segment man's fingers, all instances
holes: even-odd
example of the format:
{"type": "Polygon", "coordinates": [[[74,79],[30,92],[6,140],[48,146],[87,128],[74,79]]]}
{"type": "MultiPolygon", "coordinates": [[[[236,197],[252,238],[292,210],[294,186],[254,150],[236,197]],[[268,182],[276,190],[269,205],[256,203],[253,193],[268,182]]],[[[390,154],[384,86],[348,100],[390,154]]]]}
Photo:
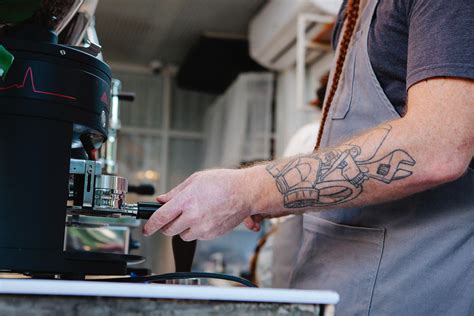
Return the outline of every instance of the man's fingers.
{"type": "Polygon", "coordinates": [[[197,238],[193,233],[190,228],[188,228],[180,234],[181,239],[184,241],[192,241],[197,239],[197,238]]]}
{"type": "Polygon", "coordinates": [[[255,231],[259,231],[261,228],[260,222],[264,219],[262,217],[258,215],[253,215],[255,216],[252,216],[245,218],[244,222],[243,222],[246,227],[250,230],[255,231]]]}
{"type": "Polygon", "coordinates": [[[177,235],[189,228],[189,221],[187,221],[185,217],[182,213],[172,221],[163,227],[162,226],[161,231],[164,235],[171,236],[177,235]]]}
{"type": "Polygon", "coordinates": [[[243,222],[246,227],[250,230],[253,230],[254,229],[255,223],[252,218],[253,217],[249,217],[245,218],[243,222]]]}
{"type": "Polygon", "coordinates": [[[143,235],[149,236],[169,223],[179,216],[182,212],[181,205],[174,201],[170,201],[164,205],[152,215],[143,228],[143,235]]]}
{"type": "Polygon", "coordinates": [[[167,203],[179,193],[183,191],[192,181],[196,175],[192,175],[189,177],[184,181],[168,192],[157,197],[157,201],[163,203],[167,203]]]}
{"type": "Polygon", "coordinates": [[[163,194],[159,196],[156,199],[157,202],[164,204],[168,202],[169,202],[170,198],[168,198],[167,194],[163,194]]]}
{"type": "Polygon", "coordinates": [[[255,223],[254,228],[253,226],[253,231],[257,232],[260,231],[261,227],[261,224],[259,223],[255,223]]]}

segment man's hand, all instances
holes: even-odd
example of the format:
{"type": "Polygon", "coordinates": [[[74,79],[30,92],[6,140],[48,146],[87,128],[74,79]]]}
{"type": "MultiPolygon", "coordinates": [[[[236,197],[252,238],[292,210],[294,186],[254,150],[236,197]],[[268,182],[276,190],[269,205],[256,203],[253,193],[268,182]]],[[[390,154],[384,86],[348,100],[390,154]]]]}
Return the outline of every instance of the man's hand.
{"type": "Polygon", "coordinates": [[[186,241],[197,239],[211,239],[226,233],[238,225],[247,217],[251,215],[253,192],[251,188],[253,181],[248,178],[248,173],[244,170],[221,170],[212,170],[195,173],[182,183],[166,194],[159,196],[158,201],[165,204],[151,217],[144,227],[143,231],[145,235],[150,235],[159,230],[164,234],[170,236],[179,234],[186,241]]]}

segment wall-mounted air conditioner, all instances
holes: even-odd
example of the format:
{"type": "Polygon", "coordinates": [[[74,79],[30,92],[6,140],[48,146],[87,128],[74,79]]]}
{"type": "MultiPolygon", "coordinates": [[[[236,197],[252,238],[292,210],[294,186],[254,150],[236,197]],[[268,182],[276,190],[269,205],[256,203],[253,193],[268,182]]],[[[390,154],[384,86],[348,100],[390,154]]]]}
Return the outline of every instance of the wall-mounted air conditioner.
{"type": "MultiPolygon", "coordinates": [[[[310,23],[304,23],[304,28],[305,38],[309,40],[316,36],[322,29],[324,24],[331,23],[334,19],[343,0],[271,0],[251,21],[249,29],[249,34],[250,54],[252,58],[267,68],[279,71],[283,70],[296,63],[297,51],[297,36],[298,24],[303,25],[299,20],[304,16],[311,16],[310,23]]],[[[306,58],[311,59],[310,54],[306,58]]]]}

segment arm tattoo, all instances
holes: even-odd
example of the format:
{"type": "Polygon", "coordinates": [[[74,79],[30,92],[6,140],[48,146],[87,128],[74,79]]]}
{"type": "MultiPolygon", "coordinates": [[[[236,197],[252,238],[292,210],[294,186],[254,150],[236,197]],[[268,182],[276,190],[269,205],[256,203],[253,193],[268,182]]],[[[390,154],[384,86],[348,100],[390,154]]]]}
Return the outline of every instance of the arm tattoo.
{"type": "Polygon", "coordinates": [[[295,208],[329,206],[347,202],[356,198],[363,192],[363,184],[370,179],[374,179],[389,184],[393,181],[408,177],[413,173],[409,169],[417,163],[405,150],[397,149],[382,157],[377,154],[391,130],[390,124],[369,132],[363,139],[357,139],[362,141],[362,145],[345,144],[335,149],[295,158],[288,162],[269,164],[266,169],[275,179],[278,190],[283,195],[285,208],[295,208]]]}

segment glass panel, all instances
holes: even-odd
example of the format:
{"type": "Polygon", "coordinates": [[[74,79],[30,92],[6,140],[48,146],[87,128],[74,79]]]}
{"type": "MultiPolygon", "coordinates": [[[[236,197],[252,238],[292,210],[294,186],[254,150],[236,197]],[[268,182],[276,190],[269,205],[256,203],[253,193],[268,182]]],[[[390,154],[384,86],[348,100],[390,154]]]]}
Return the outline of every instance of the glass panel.
{"type": "Polygon", "coordinates": [[[174,87],[173,90],[171,112],[171,129],[176,130],[201,132],[204,128],[204,115],[207,108],[216,98],[214,95],[195,92],[174,87]]]}
{"type": "Polygon", "coordinates": [[[168,169],[168,178],[167,185],[169,190],[180,183],[193,173],[201,169],[203,160],[203,142],[200,140],[178,139],[171,139],[170,142],[168,169]]]}
{"type": "Polygon", "coordinates": [[[130,229],[129,227],[120,227],[116,226],[108,227],[74,227],[70,226],[66,228],[66,251],[84,251],[95,252],[114,253],[127,254],[128,252],[130,229]]]}
{"type": "Polygon", "coordinates": [[[144,75],[116,73],[115,77],[122,81],[122,91],[127,92],[135,92],[136,98],[134,102],[121,102],[120,107],[120,111],[121,121],[123,126],[129,126],[155,128],[161,128],[162,124],[162,118],[163,81],[162,77],[158,75],[144,75]]]}
{"type": "Polygon", "coordinates": [[[155,186],[155,190],[159,191],[160,175],[160,171],[162,168],[160,159],[161,145],[161,138],[156,136],[150,136],[123,134],[119,134],[118,141],[118,173],[122,176],[128,179],[130,185],[151,184],[155,186]]]}

